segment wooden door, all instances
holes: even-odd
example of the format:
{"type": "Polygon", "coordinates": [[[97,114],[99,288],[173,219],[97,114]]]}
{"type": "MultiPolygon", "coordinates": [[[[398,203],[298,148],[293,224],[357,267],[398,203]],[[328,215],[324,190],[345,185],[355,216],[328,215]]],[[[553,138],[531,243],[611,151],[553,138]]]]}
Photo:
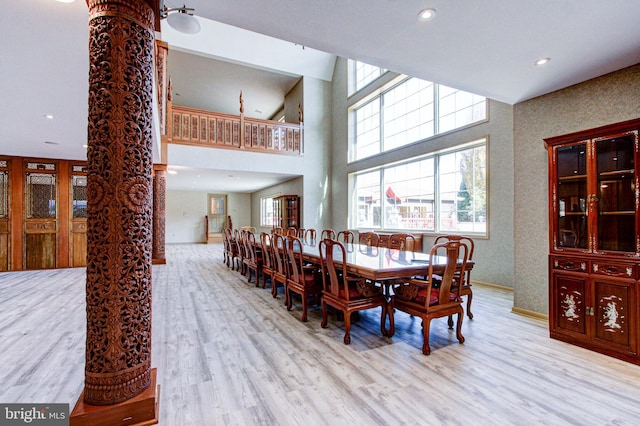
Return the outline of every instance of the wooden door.
{"type": "Polygon", "coordinates": [[[10,227],[9,208],[8,208],[10,201],[9,196],[10,192],[9,179],[9,160],[0,159],[0,272],[9,270],[10,260],[10,227]]]}
{"type": "Polygon", "coordinates": [[[636,354],[636,345],[637,323],[635,310],[637,303],[635,287],[637,282],[629,280],[614,280],[598,277],[593,279],[594,303],[594,340],[608,349],[613,349],[631,354],[636,354]]]}
{"type": "Polygon", "coordinates": [[[39,161],[25,161],[24,224],[24,247],[23,252],[25,269],[44,269],[58,267],[58,228],[57,213],[58,209],[57,162],[39,161]]]}
{"type": "Polygon", "coordinates": [[[70,225],[70,267],[76,267],[86,266],[87,240],[86,230],[87,228],[87,187],[86,166],[81,164],[71,164],[71,177],[70,182],[71,188],[70,225]]]}
{"type": "Polygon", "coordinates": [[[552,331],[580,338],[586,338],[588,333],[587,318],[587,283],[588,281],[586,276],[572,275],[554,272],[552,275],[552,280],[551,299],[552,303],[551,310],[551,321],[552,331]]]}

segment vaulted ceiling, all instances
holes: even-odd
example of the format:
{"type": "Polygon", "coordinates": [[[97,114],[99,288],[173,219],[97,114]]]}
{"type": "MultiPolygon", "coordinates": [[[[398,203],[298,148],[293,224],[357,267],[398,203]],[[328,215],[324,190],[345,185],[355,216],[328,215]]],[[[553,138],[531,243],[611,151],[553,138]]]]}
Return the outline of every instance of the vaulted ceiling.
{"type": "MultiPolygon", "coordinates": [[[[247,112],[264,119],[279,107],[285,93],[301,75],[330,78],[333,55],[356,59],[392,70],[483,95],[506,103],[515,103],[635,64],[640,62],[640,2],[636,0],[540,0],[536,1],[512,0],[349,0],[189,0],[187,6],[195,8],[206,29],[227,30],[232,36],[217,33],[215,38],[207,39],[207,30],[191,38],[163,30],[162,37],[171,37],[183,56],[173,71],[177,80],[190,78],[184,70],[222,70],[207,90],[191,93],[189,87],[177,88],[183,104],[198,102],[197,97],[227,99],[220,91],[222,87],[230,88],[229,109],[238,102],[235,77],[249,78],[259,86],[253,90],[246,81],[242,85],[255,95],[245,97],[256,104],[246,105],[247,112]],[[425,22],[417,20],[418,12],[425,8],[436,9],[435,19],[425,22]],[[241,28],[255,33],[246,40],[238,35],[241,28]],[[535,66],[534,61],[541,58],[551,58],[546,66],[535,66]],[[284,54],[265,54],[270,47],[284,54]],[[259,48],[246,49],[247,43],[259,48]],[[257,44],[251,37],[261,37],[257,44]]],[[[83,0],[65,4],[49,0],[11,0],[4,3],[0,21],[0,154],[78,159],[85,159],[88,84],[87,7],[83,0]],[[44,118],[51,113],[55,119],[44,118]]]]}

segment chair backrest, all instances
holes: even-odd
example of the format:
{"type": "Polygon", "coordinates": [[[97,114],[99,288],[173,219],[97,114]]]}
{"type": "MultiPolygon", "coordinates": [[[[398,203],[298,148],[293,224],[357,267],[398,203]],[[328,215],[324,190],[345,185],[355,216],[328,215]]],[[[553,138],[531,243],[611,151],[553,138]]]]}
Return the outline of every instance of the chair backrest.
{"type": "Polygon", "coordinates": [[[429,305],[433,278],[433,266],[436,261],[436,256],[446,256],[446,261],[445,272],[441,275],[442,279],[438,293],[438,304],[441,305],[451,302],[451,294],[454,293],[456,301],[460,299],[460,290],[461,286],[455,284],[456,271],[465,270],[467,261],[469,257],[470,250],[467,244],[459,240],[451,240],[446,242],[435,244],[430,251],[430,260],[427,279],[429,283],[429,289],[425,302],[427,307],[429,305]]]}
{"type": "Polygon", "coordinates": [[[297,228],[293,227],[289,227],[286,232],[286,236],[292,236],[296,237],[298,236],[298,232],[297,228]]]}
{"type": "Polygon", "coordinates": [[[346,244],[353,244],[355,240],[355,237],[353,232],[349,230],[343,230],[339,232],[338,233],[336,239],[341,242],[345,243],[346,244]]]}
{"type": "Polygon", "coordinates": [[[332,229],[324,229],[321,234],[320,240],[329,239],[335,240],[336,238],[336,234],[334,230],[332,229]]]}
{"type": "Polygon", "coordinates": [[[242,229],[241,230],[247,231],[252,233],[256,233],[257,231],[255,227],[251,226],[244,226],[240,228],[242,229]]]}
{"type": "Polygon", "coordinates": [[[285,250],[290,267],[289,278],[297,283],[304,284],[303,265],[304,265],[302,249],[302,242],[297,236],[287,236],[286,239],[286,250],[285,250]]]}
{"type": "Polygon", "coordinates": [[[272,257],[271,242],[272,238],[270,234],[261,231],[260,238],[263,256],[263,264],[266,269],[271,270],[273,262],[272,257]]]}
{"type": "Polygon", "coordinates": [[[305,235],[305,229],[303,228],[298,228],[297,233],[297,237],[304,241],[305,235]]]}
{"type": "Polygon", "coordinates": [[[286,247],[285,237],[279,234],[273,234],[271,242],[272,244],[272,251],[274,266],[274,270],[279,274],[285,276],[287,275],[287,271],[285,259],[285,245],[286,247]]]}
{"type": "Polygon", "coordinates": [[[342,289],[342,298],[349,300],[349,294],[348,283],[345,278],[346,274],[338,274],[337,270],[346,271],[346,251],[344,246],[341,242],[328,238],[320,241],[319,246],[319,251],[321,262],[323,285],[325,291],[335,296],[339,296],[342,289]],[[339,265],[337,269],[335,265],[339,265]]]}
{"type": "Polygon", "coordinates": [[[283,234],[283,228],[279,227],[274,227],[272,230],[272,234],[284,235],[283,234]]]}
{"type": "MultiPolygon", "coordinates": [[[[448,241],[455,241],[462,242],[468,246],[469,253],[468,254],[468,260],[473,260],[474,248],[475,245],[473,239],[469,237],[461,235],[440,235],[435,239],[434,244],[437,244],[448,241]]],[[[461,282],[463,286],[470,284],[470,270],[466,270],[466,273],[461,277],[462,281],[461,282]]]]}
{"type": "Polygon", "coordinates": [[[395,249],[406,251],[414,251],[417,249],[417,245],[415,237],[411,234],[401,233],[394,233],[389,236],[388,248],[395,249]]]}
{"type": "Polygon", "coordinates": [[[246,251],[246,257],[248,257],[252,263],[256,263],[257,259],[256,252],[256,243],[255,234],[249,231],[246,231],[245,243],[246,251]]]}
{"type": "Polygon", "coordinates": [[[307,244],[315,243],[316,239],[316,230],[312,228],[308,228],[310,229],[306,229],[304,235],[304,239],[307,244]]]}
{"type": "Polygon", "coordinates": [[[360,233],[359,234],[359,244],[368,246],[375,247],[379,246],[379,236],[377,233],[373,232],[362,232],[360,233]]]}

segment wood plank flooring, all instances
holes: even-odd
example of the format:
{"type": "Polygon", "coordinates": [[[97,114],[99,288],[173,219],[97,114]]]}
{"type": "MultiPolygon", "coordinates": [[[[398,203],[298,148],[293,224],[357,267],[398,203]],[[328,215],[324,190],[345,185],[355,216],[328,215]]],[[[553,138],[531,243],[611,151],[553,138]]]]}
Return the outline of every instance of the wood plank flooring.
{"type": "MultiPolygon", "coordinates": [[[[474,285],[474,320],[464,319],[463,331],[466,341],[460,346],[443,319],[432,322],[431,356],[423,356],[420,320],[397,312],[395,337],[388,339],[379,335],[379,310],[364,313],[352,329],[352,345],[342,344],[343,324],[330,317],[328,329],[320,328],[320,307],[311,307],[307,324],[300,321],[300,303],[289,313],[282,304],[282,296],[273,300],[269,289],[258,288],[222,263],[222,245],[167,245],[167,265],[154,265],[152,366],[157,367],[161,387],[160,424],[169,426],[206,425],[355,425],[387,424],[454,425],[515,424],[576,425],[637,425],[640,420],[640,367],[550,339],[546,322],[511,314],[512,293],[474,285]]],[[[0,273],[0,403],[54,402],[74,405],[83,386],[85,323],[84,303],[85,269],[74,269],[0,273]]]]}

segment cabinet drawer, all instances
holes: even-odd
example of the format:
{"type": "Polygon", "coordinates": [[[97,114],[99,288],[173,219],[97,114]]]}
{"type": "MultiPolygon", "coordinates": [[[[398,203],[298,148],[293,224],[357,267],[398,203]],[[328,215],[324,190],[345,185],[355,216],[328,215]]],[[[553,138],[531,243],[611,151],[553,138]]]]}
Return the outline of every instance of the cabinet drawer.
{"type": "Polygon", "coordinates": [[[592,261],[591,266],[591,273],[599,275],[614,277],[625,278],[631,278],[635,279],[637,275],[636,266],[631,264],[615,263],[608,262],[592,261]]]}
{"type": "Polygon", "coordinates": [[[561,270],[568,271],[581,272],[588,273],[588,262],[584,259],[577,258],[557,257],[553,257],[552,260],[552,268],[555,270],[561,270]]]}

